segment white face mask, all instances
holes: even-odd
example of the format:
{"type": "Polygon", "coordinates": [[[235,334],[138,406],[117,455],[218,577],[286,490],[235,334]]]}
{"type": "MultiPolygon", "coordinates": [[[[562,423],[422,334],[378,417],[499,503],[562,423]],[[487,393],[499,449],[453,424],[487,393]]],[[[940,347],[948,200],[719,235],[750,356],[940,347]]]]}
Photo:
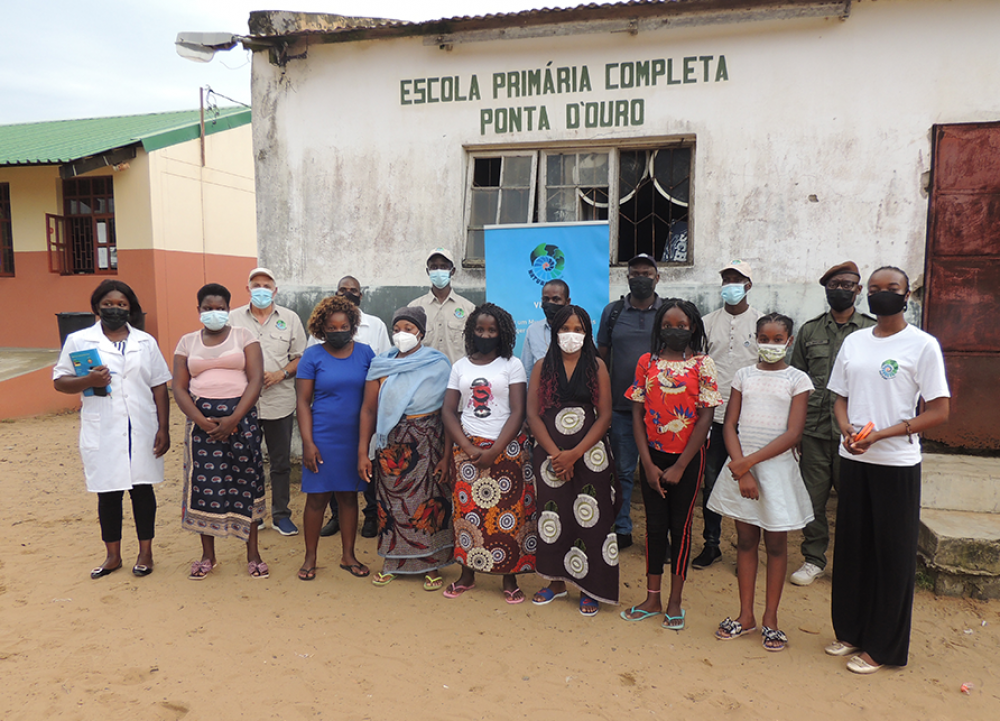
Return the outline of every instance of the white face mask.
{"type": "Polygon", "coordinates": [[[406,332],[398,332],[393,335],[393,343],[401,353],[406,353],[414,349],[420,342],[416,335],[406,332]]]}
{"type": "Polygon", "coordinates": [[[766,363],[776,363],[780,361],[785,357],[788,350],[788,346],[783,344],[758,344],[758,351],[759,359],[766,363]]]}
{"type": "Polygon", "coordinates": [[[572,354],[581,350],[586,336],[582,333],[562,332],[558,334],[558,343],[560,348],[563,352],[572,354]]]}

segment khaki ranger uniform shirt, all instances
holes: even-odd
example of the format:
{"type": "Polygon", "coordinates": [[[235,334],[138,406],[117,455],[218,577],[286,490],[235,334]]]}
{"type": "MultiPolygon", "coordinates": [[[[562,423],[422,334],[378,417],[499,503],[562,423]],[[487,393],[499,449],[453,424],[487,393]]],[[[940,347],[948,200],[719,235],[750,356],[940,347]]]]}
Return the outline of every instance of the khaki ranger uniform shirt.
{"type": "MultiPolygon", "coordinates": [[[[292,361],[301,356],[306,346],[306,336],[300,317],[290,309],[272,304],[272,312],[264,323],[259,323],[251,312],[251,305],[247,304],[230,311],[229,325],[249,329],[260,342],[265,372],[279,372],[292,361]]],[[[262,391],[257,405],[259,418],[263,420],[275,420],[287,417],[295,412],[296,402],[294,375],[262,391]]]]}
{"type": "Polygon", "coordinates": [[[432,291],[412,301],[407,305],[423,307],[427,316],[427,326],[423,344],[443,352],[452,364],[459,359],[465,356],[464,329],[468,317],[477,306],[452,290],[443,302],[435,297],[432,291]]]}
{"type": "Polygon", "coordinates": [[[804,435],[827,440],[839,440],[840,433],[833,417],[834,394],[826,388],[837,355],[845,338],[855,331],[876,325],[876,320],[856,310],[844,327],[839,327],[833,318],[832,313],[828,311],[804,323],[796,335],[790,365],[807,373],[816,388],[809,396],[804,435]]]}
{"type": "Polygon", "coordinates": [[[758,360],[758,348],[756,338],[756,322],[763,314],[750,306],[740,315],[731,315],[724,307],[705,316],[703,320],[706,334],[708,354],[715,363],[717,372],[716,377],[718,388],[723,400],[723,404],[715,408],[713,423],[723,423],[730,396],[731,386],[737,370],[755,364],[758,360]]]}

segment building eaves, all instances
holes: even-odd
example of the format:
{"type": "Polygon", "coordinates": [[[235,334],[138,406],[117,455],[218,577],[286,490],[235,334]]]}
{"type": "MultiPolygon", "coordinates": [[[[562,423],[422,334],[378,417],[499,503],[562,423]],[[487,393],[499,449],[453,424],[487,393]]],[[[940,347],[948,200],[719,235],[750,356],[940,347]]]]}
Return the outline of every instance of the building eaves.
{"type": "Polygon", "coordinates": [[[610,27],[609,23],[619,23],[626,32],[703,23],[738,22],[757,19],[807,16],[848,18],[852,0],[632,0],[618,3],[589,3],[567,8],[547,8],[510,13],[464,16],[417,22],[311,13],[297,13],[282,11],[259,11],[250,13],[248,47],[259,49],[263,46],[289,45],[299,38],[328,43],[424,36],[427,44],[455,37],[474,39],[512,38],[601,31],[610,27]]]}
{"type": "MultiPolygon", "coordinates": [[[[141,145],[148,152],[199,137],[200,133],[200,119],[198,110],[54,121],[0,126],[0,166],[23,165],[52,165],[68,163],[121,148],[141,145]]],[[[234,128],[251,122],[251,110],[245,107],[229,107],[206,112],[206,135],[234,128]]]]}

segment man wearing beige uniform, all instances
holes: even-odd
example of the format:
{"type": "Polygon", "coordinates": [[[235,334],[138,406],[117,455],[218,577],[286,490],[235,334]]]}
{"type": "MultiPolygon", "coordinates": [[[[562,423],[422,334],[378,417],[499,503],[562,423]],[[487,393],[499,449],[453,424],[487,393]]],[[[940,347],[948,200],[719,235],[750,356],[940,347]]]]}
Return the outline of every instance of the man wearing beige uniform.
{"type": "Polygon", "coordinates": [[[763,314],[749,305],[746,295],[752,286],[752,270],[749,264],[740,260],[734,260],[720,271],[722,282],[721,294],[724,304],[722,308],[706,315],[703,320],[707,339],[707,352],[716,364],[718,388],[724,403],[715,408],[706,456],[703,492],[704,537],[705,545],[703,550],[690,564],[697,569],[706,568],[720,558],[721,516],[707,508],[707,504],[712,490],[727,457],[723,435],[723,422],[736,370],[755,364],[758,359],[758,348],[756,340],[756,322],[763,314]]]}
{"type": "Polygon", "coordinates": [[[292,521],[288,505],[290,494],[290,449],[296,402],[294,379],[299,360],[306,346],[306,335],[300,319],[292,310],[274,304],[273,299],[277,291],[275,276],[269,269],[260,267],[250,271],[247,288],[251,298],[251,303],[232,310],[229,320],[230,326],[247,328],[259,340],[264,358],[264,388],[258,402],[258,413],[269,457],[272,504],[272,527],[284,536],[297,535],[298,529],[292,521]]]}
{"type": "Polygon", "coordinates": [[[446,355],[451,363],[466,355],[463,335],[466,319],[475,308],[475,304],[454,292],[450,282],[455,272],[455,266],[449,252],[442,248],[435,248],[429,255],[427,261],[427,272],[432,285],[430,292],[410,302],[408,306],[418,306],[424,309],[427,317],[427,325],[423,344],[440,351],[446,355]]]}

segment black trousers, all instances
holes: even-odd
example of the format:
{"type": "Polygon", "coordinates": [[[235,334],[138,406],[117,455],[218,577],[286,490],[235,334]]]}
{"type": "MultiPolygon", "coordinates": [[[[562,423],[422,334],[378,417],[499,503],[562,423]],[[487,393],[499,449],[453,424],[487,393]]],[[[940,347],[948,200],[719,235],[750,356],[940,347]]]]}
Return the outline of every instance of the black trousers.
{"type": "Polygon", "coordinates": [[[721,540],[721,516],[708,508],[708,502],[717,479],[728,456],[724,441],[723,424],[713,422],[710,433],[707,447],[705,451],[704,476],[704,485],[702,497],[702,502],[704,523],[703,536],[706,547],[719,548],[721,540]]]}
{"type": "Polygon", "coordinates": [[[283,418],[264,420],[259,420],[268,452],[272,500],[271,509],[272,521],[276,522],[283,518],[290,518],[291,514],[289,509],[290,493],[290,451],[294,420],[294,413],[283,418]]]}
{"type": "MultiPolygon", "coordinates": [[[[673,486],[665,485],[665,497],[661,497],[647,482],[643,465],[639,464],[641,485],[646,514],[646,548],[647,574],[661,575],[664,568],[668,544],[668,532],[673,573],[686,580],[691,553],[692,526],[698,491],[704,471],[705,449],[701,448],[685,470],[679,483],[673,486]]],[[[650,452],[653,463],[662,470],[672,466],[680,456],[676,454],[669,454],[650,448],[650,452]]]]}
{"type": "Polygon", "coordinates": [[[907,664],[915,583],[917,545],[919,524],[921,464],[909,467],[882,466],[841,458],[833,568],[832,621],[837,639],[866,651],[876,663],[903,666],[907,664]]]}
{"type": "MultiPolygon", "coordinates": [[[[124,491],[98,492],[98,512],[102,538],[105,543],[121,542],[122,536],[124,491]]],[[[153,486],[148,484],[135,486],[129,491],[138,540],[143,541],[154,539],[155,516],[157,507],[153,486]]]]}

